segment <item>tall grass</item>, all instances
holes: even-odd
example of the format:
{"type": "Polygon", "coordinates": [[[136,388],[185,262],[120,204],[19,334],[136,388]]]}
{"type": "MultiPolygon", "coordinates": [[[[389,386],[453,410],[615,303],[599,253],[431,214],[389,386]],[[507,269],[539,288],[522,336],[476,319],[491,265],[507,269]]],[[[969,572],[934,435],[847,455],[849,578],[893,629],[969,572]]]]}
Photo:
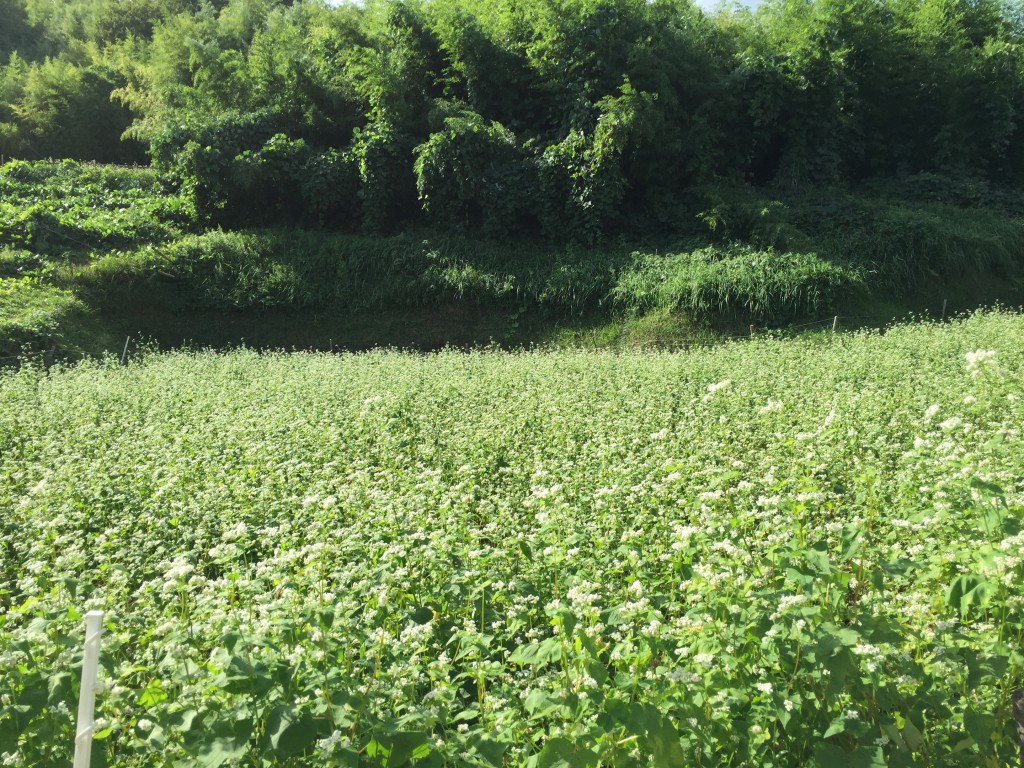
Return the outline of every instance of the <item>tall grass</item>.
{"type": "Polygon", "coordinates": [[[658,309],[681,311],[693,316],[722,315],[740,315],[762,321],[783,321],[814,315],[834,308],[840,300],[865,291],[863,270],[825,261],[813,253],[779,253],[737,245],[723,248],[707,247],[689,252],[663,256],[636,254],[632,265],[621,274],[610,294],[613,305],[635,315],[658,309]]]}
{"type": "Polygon", "coordinates": [[[822,252],[841,254],[873,271],[877,284],[887,292],[908,293],[923,283],[989,275],[1014,280],[1024,273],[1024,220],[1008,217],[987,210],[967,210],[944,204],[897,204],[875,201],[860,203],[860,221],[857,226],[828,231],[820,237],[822,252]]]}
{"type": "Polygon", "coordinates": [[[68,336],[74,332],[87,310],[85,305],[70,292],[44,284],[30,278],[0,278],[0,357],[17,355],[26,347],[63,347],[69,341],[68,336]]]}
{"type": "Polygon", "coordinates": [[[187,237],[162,249],[166,269],[188,283],[196,301],[205,306],[241,308],[329,308],[341,311],[361,311],[383,307],[432,305],[452,301],[544,309],[571,315],[601,307],[633,314],[663,308],[700,316],[725,313],[778,322],[831,309],[841,297],[863,290],[863,271],[826,262],[813,254],[779,253],[742,246],[707,247],[668,256],[619,250],[585,251],[528,246],[510,255],[505,245],[453,238],[419,238],[408,235],[386,238],[271,229],[260,233],[213,232],[187,237]]]}
{"type": "Polygon", "coordinates": [[[206,307],[328,309],[353,312],[386,307],[416,307],[456,301],[511,307],[530,305],[576,314],[601,304],[612,285],[615,273],[629,258],[629,250],[583,251],[528,245],[510,250],[506,244],[433,235],[366,236],[304,230],[267,230],[255,232],[224,232],[219,230],[186,237],[154,250],[166,271],[185,283],[194,301],[206,307]]]}

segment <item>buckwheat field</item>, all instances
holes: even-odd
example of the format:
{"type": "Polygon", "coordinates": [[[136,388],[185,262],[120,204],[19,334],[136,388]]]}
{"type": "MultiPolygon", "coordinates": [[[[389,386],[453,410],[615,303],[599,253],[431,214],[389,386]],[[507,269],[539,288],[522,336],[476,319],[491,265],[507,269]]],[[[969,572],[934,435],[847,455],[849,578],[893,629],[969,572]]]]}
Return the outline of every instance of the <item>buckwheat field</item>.
{"type": "Polygon", "coordinates": [[[1010,696],[1024,679],[1024,450],[1024,317],[996,311],[941,325],[923,323],[867,333],[742,342],[690,353],[529,352],[313,354],[161,353],[121,366],[114,360],[0,374],[0,766],[51,767],[70,762],[86,610],[106,611],[94,766],[645,766],[1005,766],[1018,759],[1010,696]]]}

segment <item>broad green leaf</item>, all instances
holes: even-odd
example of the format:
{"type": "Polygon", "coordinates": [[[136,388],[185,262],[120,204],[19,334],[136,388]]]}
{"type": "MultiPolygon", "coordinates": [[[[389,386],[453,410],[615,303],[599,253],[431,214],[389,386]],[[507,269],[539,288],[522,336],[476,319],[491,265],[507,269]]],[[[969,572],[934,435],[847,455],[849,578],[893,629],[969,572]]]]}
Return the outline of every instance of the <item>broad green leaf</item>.
{"type": "Polygon", "coordinates": [[[431,750],[431,738],[428,733],[419,731],[401,731],[380,736],[377,741],[379,745],[387,754],[387,768],[399,768],[408,764],[412,759],[421,759],[428,756],[431,750]]]}
{"type": "Polygon", "coordinates": [[[561,737],[557,737],[546,742],[537,759],[537,768],[597,768],[599,761],[598,756],[592,751],[577,747],[568,739],[561,737]]]}
{"type": "Polygon", "coordinates": [[[138,698],[138,706],[145,708],[150,708],[156,706],[167,699],[167,694],[164,689],[162,681],[158,679],[152,679],[147,685],[138,698]]]}
{"type": "Polygon", "coordinates": [[[996,718],[990,713],[980,713],[969,707],[964,714],[964,726],[966,731],[976,743],[982,747],[983,751],[987,748],[997,727],[996,718]]]}
{"type": "Polygon", "coordinates": [[[852,751],[847,751],[831,744],[822,743],[815,750],[812,768],[889,768],[883,748],[879,746],[868,746],[860,747],[852,751]]]}
{"type": "Polygon", "coordinates": [[[282,704],[275,707],[267,718],[266,733],[271,748],[278,757],[286,757],[301,753],[312,747],[320,735],[313,717],[305,709],[299,710],[289,705],[282,704]]]}
{"type": "Polygon", "coordinates": [[[973,574],[965,574],[956,578],[949,587],[946,594],[946,604],[958,611],[961,616],[965,616],[971,613],[973,608],[981,608],[985,606],[996,589],[988,580],[981,576],[973,574]]]}
{"type": "Polygon", "coordinates": [[[823,740],[831,737],[846,732],[846,719],[841,716],[837,716],[832,721],[828,728],[822,735],[823,740]]]}
{"type": "Polygon", "coordinates": [[[542,641],[532,643],[516,648],[510,656],[510,661],[517,664],[534,666],[548,663],[559,660],[562,654],[562,646],[560,638],[549,638],[542,641]]]}
{"type": "Polygon", "coordinates": [[[196,765],[202,768],[216,768],[231,760],[241,759],[249,750],[249,741],[252,735],[252,723],[247,720],[218,720],[210,732],[198,732],[199,740],[190,750],[195,755],[196,765]]]}

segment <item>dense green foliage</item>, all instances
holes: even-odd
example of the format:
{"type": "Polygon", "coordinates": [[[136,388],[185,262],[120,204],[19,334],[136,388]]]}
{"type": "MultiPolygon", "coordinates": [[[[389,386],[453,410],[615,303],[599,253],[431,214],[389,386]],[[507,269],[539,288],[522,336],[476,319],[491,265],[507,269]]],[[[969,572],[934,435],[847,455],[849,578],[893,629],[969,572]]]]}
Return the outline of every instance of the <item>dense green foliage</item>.
{"type": "MultiPolygon", "coordinates": [[[[341,314],[459,303],[502,308],[511,313],[538,309],[555,319],[608,308],[634,315],[653,309],[681,310],[696,316],[711,314],[777,322],[831,310],[841,294],[865,288],[859,269],[834,267],[809,254],[775,253],[766,238],[759,249],[684,242],[672,257],[610,244],[598,249],[537,243],[520,245],[511,256],[507,244],[433,232],[384,236],[284,228],[241,231],[201,230],[187,195],[169,194],[154,171],[63,163],[14,162],[0,169],[0,247],[6,247],[0,278],[73,291],[93,307],[117,306],[132,286],[161,284],[186,311],[209,309],[263,310],[270,309],[314,310],[341,314]],[[651,282],[664,272],[672,273],[674,289],[660,292],[651,282]]],[[[61,319],[37,313],[36,346],[66,345],[54,325],[61,319]]],[[[27,340],[26,332],[5,334],[0,327],[0,346],[10,353],[27,340]]]]}
{"type": "MultiPolygon", "coordinates": [[[[87,309],[71,292],[43,284],[31,278],[0,277],[0,357],[7,364],[20,354],[23,348],[43,348],[67,346],[66,334],[80,319],[87,309]]],[[[0,271],[13,261],[6,252],[0,252],[0,271]]]]}
{"type": "Polygon", "coordinates": [[[1024,681],[1023,512],[1024,317],[989,313],[947,325],[900,326],[885,333],[739,343],[695,354],[520,353],[319,355],[157,354],[120,367],[115,360],[0,374],[0,654],[0,759],[20,768],[69,764],[84,610],[107,611],[96,755],[117,766],[477,765],[482,766],[1004,766],[1017,760],[1009,693],[1024,681]]]}
{"type": "MultiPolygon", "coordinates": [[[[950,186],[924,176],[891,190],[767,195],[750,187],[722,184],[693,192],[701,210],[689,235],[635,242],[610,240],[596,246],[474,237],[450,226],[388,235],[342,232],[315,226],[227,230],[203,225],[193,198],[152,169],[59,162],[14,161],[0,168],[0,281],[14,281],[0,295],[0,311],[23,319],[0,326],[0,351],[9,356],[26,344],[34,348],[82,349],[81,312],[68,313],[60,297],[75,298],[77,306],[117,315],[134,300],[151,301],[183,314],[207,311],[292,311],[338,316],[462,305],[515,317],[525,312],[548,324],[585,315],[630,318],[665,312],[700,325],[713,318],[724,323],[774,325],[862,312],[872,301],[900,299],[935,283],[982,278],[1012,287],[1024,271],[1024,228],[1018,199],[986,184],[950,186]],[[20,308],[34,287],[41,291],[28,315],[20,308]]],[[[86,349],[104,348],[104,335],[86,349]]],[[[301,334],[282,343],[304,344],[301,334]]]]}
{"type": "MultiPolygon", "coordinates": [[[[6,248],[4,279],[27,277],[51,292],[37,303],[44,310],[66,291],[91,309],[116,307],[140,287],[177,309],[294,310],[339,314],[460,302],[514,314],[536,310],[548,317],[669,313],[701,323],[711,318],[774,325],[848,311],[873,299],[899,303],[925,293],[934,309],[968,282],[1000,287],[999,298],[1018,302],[1024,273],[1024,66],[1024,19],[1015,5],[993,0],[775,0],[748,10],[701,11],[688,0],[378,0],[334,6],[301,0],[0,0],[0,156],[81,158],[130,164],[150,158],[151,168],[19,160],[0,168],[0,248],[6,248]]],[[[65,345],[60,323],[40,310],[38,328],[0,334],[0,347],[65,345]]]]}
{"type": "Polygon", "coordinates": [[[994,0],[774,0],[749,11],[702,12],[688,0],[384,0],[339,6],[279,0],[72,0],[2,0],[0,12],[0,155],[135,161],[143,147],[193,195],[201,216],[218,224],[325,223],[335,228],[392,231],[411,225],[439,225],[472,233],[592,243],[611,234],[688,231],[699,208],[694,188],[723,180],[801,192],[827,185],[936,176],[947,183],[1019,187],[1024,165],[1024,21],[1015,5],[994,0]]]}
{"type": "Polygon", "coordinates": [[[180,234],[194,219],[193,209],[181,196],[170,194],[155,172],[146,169],[93,166],[65,161],[58,163],[11,162],[0,169],[0,246],[18,247],[43,256],[84,255],[141,246],[170,239],[180,234]]]}

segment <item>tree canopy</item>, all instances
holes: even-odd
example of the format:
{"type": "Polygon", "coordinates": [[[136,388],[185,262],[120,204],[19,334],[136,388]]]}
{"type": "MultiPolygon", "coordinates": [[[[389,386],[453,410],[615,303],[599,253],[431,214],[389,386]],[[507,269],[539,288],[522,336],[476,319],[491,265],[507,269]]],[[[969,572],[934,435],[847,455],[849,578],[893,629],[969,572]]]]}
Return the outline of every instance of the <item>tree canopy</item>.
{"type": "Polygon", "coordinates": [[[0,153],[7,157],[62,157],[124,163],[150,160],[194,193],[199,210],[215,222],[296,221],[388,232],[419,222],[500,237],[516,234],[588,243],[632,228],[670,228],[689,216],[693,191],[723,179],[789,190],[927,175],[1018,187],[1024,171],[1024,14],[1019,3],[1000,0],[769,0],[755,11],[731,7],[707,14],[687,0],[374,0],[335,7],[310,0],[0,0],[0,153]]]}

